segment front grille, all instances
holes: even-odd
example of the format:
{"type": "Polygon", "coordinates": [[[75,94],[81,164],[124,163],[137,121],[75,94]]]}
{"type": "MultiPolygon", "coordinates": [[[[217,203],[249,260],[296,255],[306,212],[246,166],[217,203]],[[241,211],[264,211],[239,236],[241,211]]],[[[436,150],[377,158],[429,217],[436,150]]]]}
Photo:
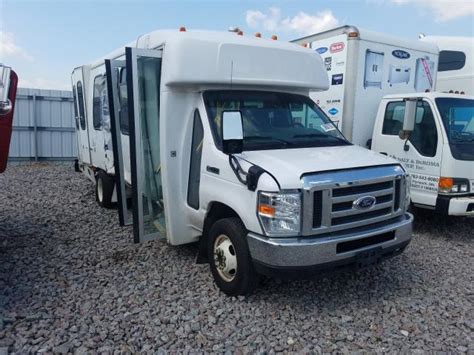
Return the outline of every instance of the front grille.
{"type": "Polygon", "coordinates": [[[398,216],[403,213],[401,206],[401,191],[403,186],[403,170],[392,167],[372,169],[335,172],[333,176],[328,173],[323,176],[319,175],[310,176],[307,180],[318,186],[310,189],[308,197],[311,197],[311,208],[309,216],[311,219],[304,229],[306,235],[330,234],[348,229],[358,228],[379,223],[398,216]],[[327,179],[327,183],[318,185],[318,180],[327,179]],[[373,173],[382,172],[378,177],[373,173]],[[330,179],[335,180],[332,184],[330,179]]]}

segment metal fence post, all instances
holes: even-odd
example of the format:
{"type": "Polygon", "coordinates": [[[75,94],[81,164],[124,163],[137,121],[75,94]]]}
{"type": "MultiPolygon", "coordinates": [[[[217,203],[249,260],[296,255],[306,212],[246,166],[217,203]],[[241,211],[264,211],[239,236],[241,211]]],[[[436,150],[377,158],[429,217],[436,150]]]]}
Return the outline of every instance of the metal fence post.
{"type": "Polygon", "coordinates": [[[35,156],[34,156],[36,163],[38,160],[38,139],[37,120],[37,109],[36,98],[36,94],[33,94],[33,118],[34,140],[34,144],[35,156]]]}

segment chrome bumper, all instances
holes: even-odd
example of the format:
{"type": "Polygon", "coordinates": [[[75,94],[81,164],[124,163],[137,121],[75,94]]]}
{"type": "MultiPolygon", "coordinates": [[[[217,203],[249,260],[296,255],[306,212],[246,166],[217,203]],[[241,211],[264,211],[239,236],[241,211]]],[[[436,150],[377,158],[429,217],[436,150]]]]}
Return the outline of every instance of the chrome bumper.
{"type": "MultiPolygon", "coordinates": [[[[287,268],[303,268],[326,264],[344,264],[345,259],[348,262],[356,257],[360,252],[379,249],[382,255],[385,250],[396,250],[397,246],[404,247],[410,242],[412,234],[412,229],[413,215],[406,213],[394,222],[390,224],[374,228],[369,227],[364,230],[346,230],[338,234],[333,234],[328,236],[320,235],[316,237],[270,238],[252,233],[248,233],[248,243],[252,259],[259,264],[271,267],[284,269],[287,268]],[[345,242],[355,241],[366,238],[374,237],[393,232],[393,239],[380,243],[353,249],[349,251],[338,252],[338,245],[345,242]]],[[[357,245],[357,243],[352,243],[352,245],[357,245]]]]}

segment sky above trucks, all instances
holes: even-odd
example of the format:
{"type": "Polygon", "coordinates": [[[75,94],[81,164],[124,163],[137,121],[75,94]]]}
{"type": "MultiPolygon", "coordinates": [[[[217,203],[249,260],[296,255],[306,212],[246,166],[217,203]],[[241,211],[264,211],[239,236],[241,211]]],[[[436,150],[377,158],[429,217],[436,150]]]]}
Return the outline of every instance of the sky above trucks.
{"type": "Polygon", "coordinates": [[[28,87],[48,89],[70,90],[70,73],[74,67],[88,63],[127,43],[142,34],[158,29],[177,29],[185,25],[188,30],[199,29],[227,31],[230,26],[238,27],[248,36],[260,31],[265,38],[276,34],[280,40],[289,40],[348,24],[374,31],[416,40],[420,32],[429,35],[465,36],[473,37],[474,33],[474,0],[314,0],[310,1],[282,0],[269,1],[193,0],[156,1],[134,0],[0,0],[0,62],[13,67],[20,76],[20,87],[28,87]]]}

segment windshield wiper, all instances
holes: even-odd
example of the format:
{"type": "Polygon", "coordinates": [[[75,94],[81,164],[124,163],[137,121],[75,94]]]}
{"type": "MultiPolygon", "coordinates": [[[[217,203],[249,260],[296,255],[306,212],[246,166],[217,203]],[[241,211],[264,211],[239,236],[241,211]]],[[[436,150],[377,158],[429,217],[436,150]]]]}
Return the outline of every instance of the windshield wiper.
{"type": "Polygon", "coordinates": [[[255,140],[265,140],[276,141],[282,143],[286,145],[293,145],[294,143],[287,141],[283,139],[273,137],[269,136],[245,136],[244,139],[244,141],[255,140]]]}

